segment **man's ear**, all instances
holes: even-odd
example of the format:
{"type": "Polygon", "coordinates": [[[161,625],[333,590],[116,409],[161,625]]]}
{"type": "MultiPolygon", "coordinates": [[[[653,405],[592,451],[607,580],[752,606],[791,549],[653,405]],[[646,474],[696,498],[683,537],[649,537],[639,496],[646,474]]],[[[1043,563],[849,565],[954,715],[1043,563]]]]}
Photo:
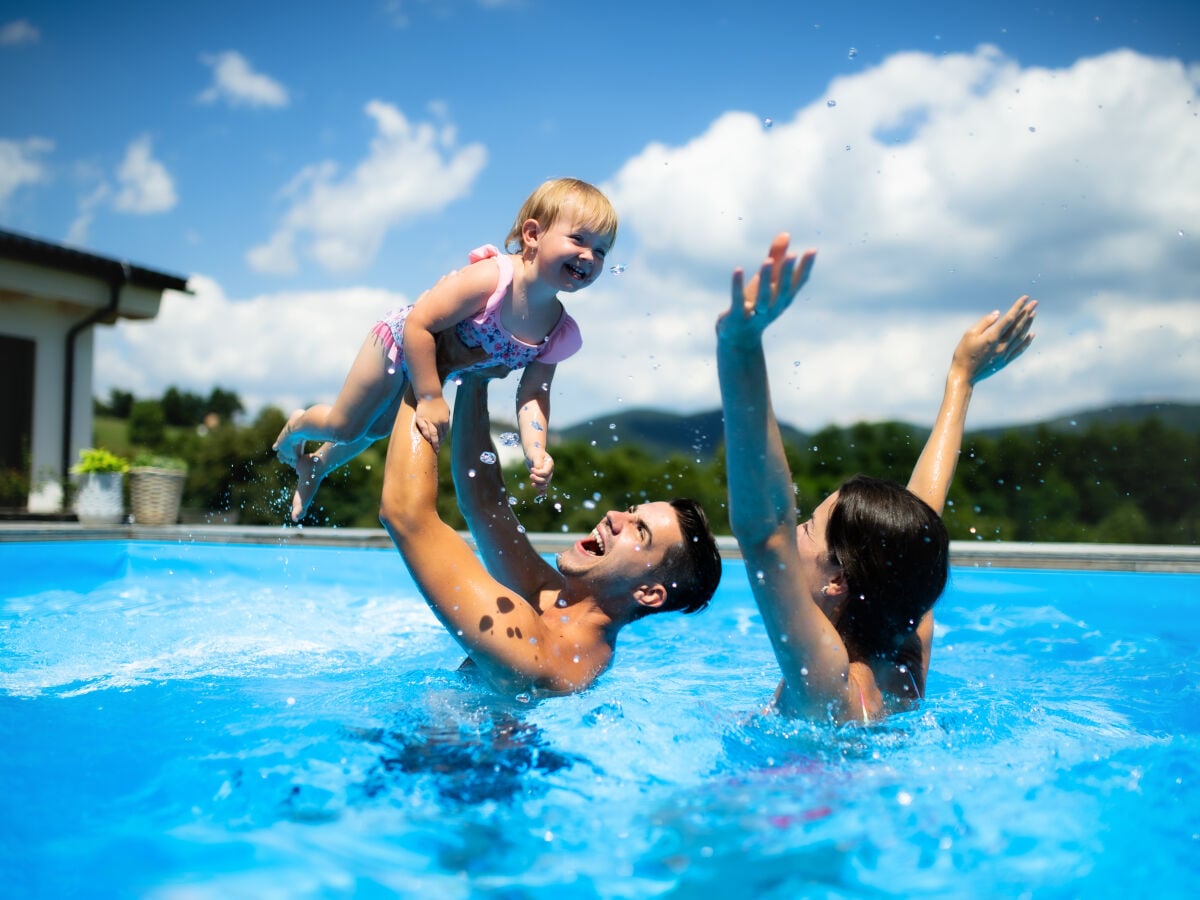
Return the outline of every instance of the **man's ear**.
{"type": "Polygon", "coordinates": [[[636,602],[641,606],[648,609],[659,609],[667,600],[667,590],[662,584],[656,583],[654,584],[643,584],[634,589],[633,595],[636,602]]]}

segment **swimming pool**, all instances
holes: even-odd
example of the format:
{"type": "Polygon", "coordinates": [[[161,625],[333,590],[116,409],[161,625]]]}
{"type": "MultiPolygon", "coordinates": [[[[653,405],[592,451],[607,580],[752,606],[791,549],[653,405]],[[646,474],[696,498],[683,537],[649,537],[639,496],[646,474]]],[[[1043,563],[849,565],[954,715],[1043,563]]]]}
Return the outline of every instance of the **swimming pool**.
{"type": "Polygon", "coordinates": [[[955,569],[941,611],[927,700],[920,709],[875,726],[833,730],[755,714],[769,699],[778,676],[739,562],[730,563],[714,608],[699,616],[649,619],[623,631],[614,668],[585,694],[532,704],[496,696],[454,672],[462,656],[419,598],[394,551],[137,541],[0,543],[0,869],[6,896],[182,897],[429,896],[573,897],[1128,896],[1190,897],[1200,865],[1200,575],[955,569]]]}

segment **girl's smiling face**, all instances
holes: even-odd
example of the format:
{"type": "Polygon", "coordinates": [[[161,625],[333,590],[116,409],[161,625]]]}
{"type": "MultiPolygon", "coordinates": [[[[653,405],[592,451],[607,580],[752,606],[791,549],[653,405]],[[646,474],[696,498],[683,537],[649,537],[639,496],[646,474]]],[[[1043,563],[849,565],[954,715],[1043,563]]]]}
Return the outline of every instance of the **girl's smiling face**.
{"type": "Polygon", "coordinates": [[[525,226],[526,245],[535,247],[539,277],[558,290],[576,291],[593,283],[602,271],[604,262],[611,245],[611,235],[595,230],[583,221],[583,217],[575,204],[568,201],[550,227],[544,229],[534,220],[528,220],[525,226]]]}

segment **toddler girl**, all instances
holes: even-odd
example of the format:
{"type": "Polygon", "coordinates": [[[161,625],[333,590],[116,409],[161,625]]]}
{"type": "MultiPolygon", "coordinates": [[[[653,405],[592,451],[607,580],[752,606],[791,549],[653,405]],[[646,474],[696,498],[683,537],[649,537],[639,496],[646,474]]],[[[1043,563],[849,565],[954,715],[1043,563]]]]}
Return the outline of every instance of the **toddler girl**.
{"type": "Polygon", "coordinates": [[[468,368],[484,368],[501,364],[511,369],[524,368],[516,396],[518,428],[531,483],[544,493],[552,477],[553,461],[546,449],[549,391],[557,363],[575,353],[582,343],[578,327],[559,302],[558,292],[576,292],[596,281],[617,234],[617,215],[605,195],[593,186],[576,179],[554,179],[543,184],[526,199],[505,241],[506,254],[489,244],[469,254],[470,265],[445,277],[411,305],[388,312],[365,339],[335,402],[294,411],[272,447],[300,475],[291,510],[293,522],[302,519],[324,477],[390,432],[404,392],[410,385],[417,401],[416,427],[437,451],[448,430],[449,412],[436,366],[435,335],[453,326],[464,345],[485,350],[488,357],[468,368]],[[303,447],[309,439],[326,442],[317,452],[308,455],[303,447]]]}

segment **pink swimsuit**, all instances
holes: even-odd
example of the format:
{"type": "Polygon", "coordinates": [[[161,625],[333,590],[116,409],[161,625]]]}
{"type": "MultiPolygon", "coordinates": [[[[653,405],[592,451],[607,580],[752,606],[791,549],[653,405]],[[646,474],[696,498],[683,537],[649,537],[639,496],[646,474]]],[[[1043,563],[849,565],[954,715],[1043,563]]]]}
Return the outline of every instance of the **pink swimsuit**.
{"type": "MultiPolygon", "coordinates": [[[[471,264],[490,258],[496,259],[500,274],[496,287],[479,314],[456,324],[456,333],[467,347],[485,347],[490,357],[472,365],[469,369],[485,368],[500,363],[511,369],[523,368],[535,359],[552,364],[565,360],[579,350],[583,342],[577,323],[564,309],[558,322],[539,344],[529,344],[512,335],[499,321],[502,303],[512,283],[513,271],[511,259],[492,245],[486,245],[471,252],[468,258],[471,264]]],[[[393,367],[398,364],[403,367],[403,332],[406,319],[413,306],[409,305],[388,312],[373,329],[373,333],[380,337],[388,351],[388,358],[393,367]]]]}

